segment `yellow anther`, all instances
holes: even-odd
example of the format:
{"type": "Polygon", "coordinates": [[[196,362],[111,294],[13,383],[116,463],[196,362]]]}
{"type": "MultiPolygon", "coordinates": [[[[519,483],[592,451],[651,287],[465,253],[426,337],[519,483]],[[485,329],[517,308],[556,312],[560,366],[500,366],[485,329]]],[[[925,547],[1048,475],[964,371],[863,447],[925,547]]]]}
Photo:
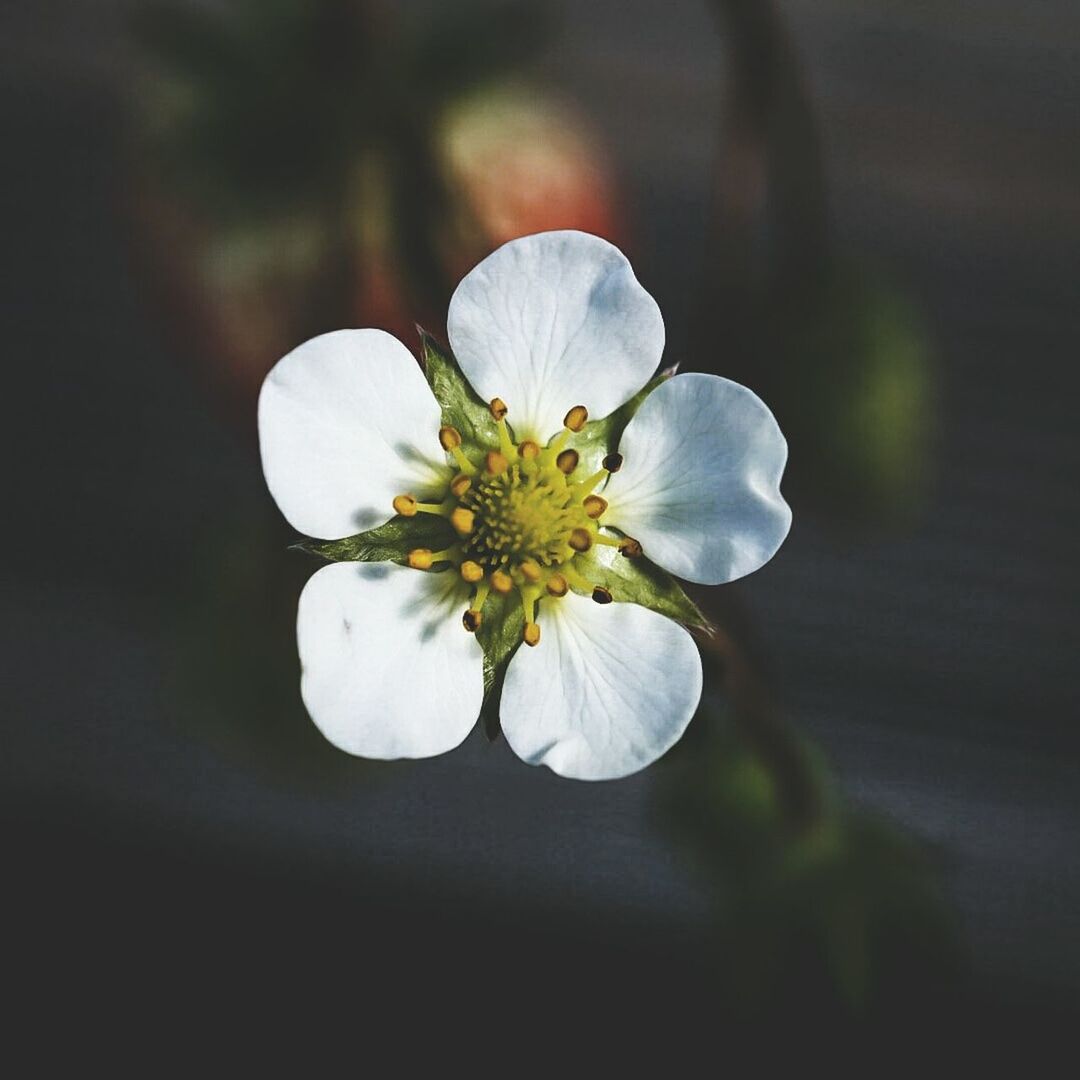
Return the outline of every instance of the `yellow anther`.
{"type": "Polygon", "coordinates": [[[470,477],[462,473],[455,476],[450,484],[450,490],[453,496],[460,499],[469,489],[472,483],[470,477]]]}
{"type": "Polygon", "coordinates": [[[462,618],[463,625],[466,630],[471,633],[475,633],[482,623],[482,613],[478,610],[470,608],[464,614],[462,618]]]}
{"type": "Polygon", "coordinates": [[[588,412],[585,406],[577,405],[569,410],[564,419],[564,423],[565,427],[576,433],[581,431],[588,419],[588,412]]]}
{"type": "Polygon", "coordinates": [[[485,463],[485,467],[487,472],[493,475],[499,475],[503,473],[508,469],[509,465],[507,458],[504,454],[498,451],[489,451],[486,456],[485,463]]]}
{"type": "Polygon", "coordinates": [[[534,622],[525,622],[522,636],[525,644],[531,647],[538,645],[540,640],[540,628],[538,624],[534,622]]]}
{"type": "Polygon", "coordinates": [[[477,470],[467,457],[461,447],[462,440],[460,432],[455,427],[447,425],[439,429],[439,440],[442,448],[453,456],[456,463],[461,472],[471,476],[475,474],[477,470]]]}
{"type": "Polygon", "coordinates": [[[426,570],[431,568],[433,561],[433,552],[429,549],[419,548],[411,550],[408,554],[407,559],[408,565],[412,568],[420,570],[426,570]]]}
{"type": "Polygon", "coordinates": [[[462,577],[467,583],[474,584],[482,580],[484,576],[484,571],[482,566],[476,562],[471,560],[465,560],[460,567],[460,572],[462,577]]]}
{"type": "Polygon", "coordinates": [[[491,587],[497,592],[505,595],[512,591],[514,587],[514,583],[509,574],[501,570],[495,570],[491,576],[491,587]]]}
{"type": "Polygon", "coordinates": [[[527,461],[535,460],[541,454],[541,447],[535,441],[527,440],[518,445],[518,453],[521,458],[527,461]]]}
{"type": "Polygon", "coordinates": [[[606,456],[602,462],[603,468],[610,473],[618,472],[623,463],[623,458],[621,454],[617,453],[613,453],[606,456]]]}
{"type": "Polygon", "coordinates": [[[453,510],[449,518],[451,526],[462,536],[468,536],[473,530],[475,522],[475,516],[473,511],[460,506],[453,510]]]}
{"type": "Polygon", "coordinates": [[[579,553],[587,551],[591,548],[593,541],[592,534],[585,528],[578,527],[572,530],[568,541],[571,548],[579,553]]]}
{"type": "Polygon", "coordinates": [[[418,505],[416,498],[410,494],[403,494],[395,497],[392,504],[395,512],[400,515],[406,517],[416,516],[418,505]]]}
{"type": "Polygon", "coordinates": [[[528,582],[535,584],[541,579],[541,570],[538,564],[532,560],[527,560],[521,563],[520,568],[522,574],[528,582]]]}
{"type": "Polygon", "coordinates": [[[588,517],[595,520],[599,518],[604,514],[608,507],[608,501],[597,495],[588,495],[583,502],[583,507],[585,512],[588,517]]]}
{"type": "Polygon", "coordinates": [[[619,543],[619,551],[625,557],[632,559],[638,558],[643,555],[643,548],[639,541],[630,537],[626,537],[619,543]]]}
{"type": "Polygon", "coordinates": [[[447,425],[440,428],[439,433],[439,440],[442,447],[446,452],[451,452],[455,449],[460,447],[462,442],[461,434],[455,427],[447,425]]]}
{"type": "Polygon", "coordinates": [[[489,404],[489,408],[493,419],[497,422],[503,420],[508,412],[508,408],[505,402],[501,398],[495,397],[489,404]]]}
{"type": "Polygon", "coordinates": [[[549,579],[546,584],[546,589],[549,594],[554,597],[561,597],[566,595],[569,589],[569,584],[567,579],[562,573],[555,573],[549,579]]]}
{"type": "Polygon", "coordinates": [[[577,451],[573,449],[567,449],[559,453],[556,459],[556,465],[564,474],[568,475],[576,469],[579,459],[579,455],[577,451]]]}
{"type": "Polygon", "coordinates": [[[594,586],[592,593],[592,598],[594,602],[602,605],[611,603],[613,599],[611,592],[607,589],[601,586],[594,586]]]}

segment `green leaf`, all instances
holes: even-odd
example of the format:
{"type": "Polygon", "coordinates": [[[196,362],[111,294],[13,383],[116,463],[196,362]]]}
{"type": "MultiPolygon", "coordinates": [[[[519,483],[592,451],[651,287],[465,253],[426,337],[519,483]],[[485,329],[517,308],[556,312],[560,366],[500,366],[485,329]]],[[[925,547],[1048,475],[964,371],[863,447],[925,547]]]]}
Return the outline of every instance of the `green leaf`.
{"type": "Polygon", "coordinates": [[[616,602],[632,602],[653,610],[687,626],[711,632],[713,628],[708,619],[686,594],[676,579],[646,558],[629,559],[620,554],[614,547],[595,547],[588,553],[575,560],[575,569],[593,584],[606,588],[616,602]]]}
{"type": "Polygon", "coordinates": [[[329,541],[307,540],[293,545],[294,549],[317,555],[330,562],[347,561],[375,562],[404,560],[410,550],[417,548],[442,550],[455,541],[456,536],[446,519],[429,513],[422,513],[410,518],[396,516],[381,526],[343,539],[329,541]]]}
{"type": "Polygon", "coordinates": [[[455,427],[460,433],[466,447],[498,446],[497,429],[487,404],[481,401],[465,378],[455,358],[421,327],[420,331],[423,348],[425,375],[434,395],[441,406],[443,424],[455,427]]]}
{"type": "Polygon", "coordinates": [[[653,378],[636,395],[606,417],[588,422],[580,432],[570,440],[569,445],[578,451],[579,457],[578,469],[582,477],[590,475],[598,470],[604,457],[617,450],[620,439],[628,423],[649,394],[670,376],[662,374],[653,378]]]}

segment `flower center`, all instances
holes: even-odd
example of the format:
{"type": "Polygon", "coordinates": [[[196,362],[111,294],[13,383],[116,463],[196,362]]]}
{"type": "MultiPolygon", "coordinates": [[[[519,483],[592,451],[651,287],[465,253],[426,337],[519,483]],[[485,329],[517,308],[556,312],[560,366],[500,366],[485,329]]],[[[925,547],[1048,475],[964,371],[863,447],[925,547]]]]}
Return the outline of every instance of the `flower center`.
{"type": "Polygon", "coordinates": [[[474,513],[474,528],[465,546],[465,556],[492,570],[517,565],[530,560],[542,567],[558,566],[578,554],[570,545],[575,529],[588,529],[591,524],[580,499],[576,499],[564,473],[557,469],[530,468],[514,463],[502,474],[483,478],[468,490],[460,504],[474,513]]]}
{"type": "Polygon", "coordinates": [[[536,620],[536,603],[544,596],[563,597],[570,589],[590,593],[595,601],[608,604],[612,598],[607,590],[590,584],[574,561],[596,543],[616,547],[630,558],[641,554],[641,546],[631,538],[610,536],[600,531],[600,522],[608,503],[593,490],[622,464],[617,453],[605,458],[603,468],[588,478],[574,479],[579,459],[577,451],[565,446],[572,435],[582,430],[588,415],[583,405],[572,408],[564,420],[565,427],[543,448],[529,439],[516,445],[506,425],[507,406],[497,397],[489,405],[499,433],[499,449],[488,449],[481,469],[463,451],[459,431],[444,426],[438,435],[445,451],[453,456],[460,471],[453,478],[443,502],[424,505],[408,494],[394,499],[394,511],[407,517],[423,511],[445,516],[461,539],[440,553],[418,548],[409,553],[409,566],[427,571],[437,563],[450,562],[475,590],[462,622],[471,633],[481,627],[484,604],[492,590],[499,594],[521,593],[524,643],[535,646],[541,637],[536,620]]]}

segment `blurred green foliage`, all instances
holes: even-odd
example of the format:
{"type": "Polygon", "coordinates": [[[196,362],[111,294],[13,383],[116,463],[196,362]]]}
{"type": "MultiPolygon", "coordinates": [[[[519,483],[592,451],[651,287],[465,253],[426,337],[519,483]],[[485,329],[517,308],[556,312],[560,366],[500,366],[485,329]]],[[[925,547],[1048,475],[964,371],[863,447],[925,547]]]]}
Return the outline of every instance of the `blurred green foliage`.
{"type": "Polygon", "coordinates": [[[212,531],[195,539],[191,576],[177,602],[169,701],[179,727],[212,745],[225,756],[280,783],[314,791],[385,778],[403,766],[351,757],[330,746],[307,716],[300,695],[300,672],[296,646],[296,608],[298,595],[312,571],[312,560],[286,548],[291,532],[268,504],[264,513],[243,515],[216,523],[212,531]]]}
{"type": "Polygon", "coordinates": [[[360,264],[365,238],[392,254],[413,311],[441,312],[450,290],[442,251],[470,214],[450,193],[436,150],[437,124],[462,97],[515,69],[544,46],[550,32],[544,10],[528,2],[454,4],[431,18],[414,18],[370,0],[235,0],[214,8],[163,2],[134,9],[131,26],[144,60],[138,151],[139,165],[159,191],[196,213],[221,245],[272,229],[279,240],[301,235],[303,244],[279,249],[277,259],[295,263],[304,281],[294,286],[310,295],[298,330],[300,338],[349,321],[361,281],[370,268],[360,264]]]}
{"type": "Polygon", "coordinates": [[[389,153],[401,178],[424,163],[419,140],[442,109],[462,95],[518,66],[544,45],[548,24],[537,7],[519,3],[456,4],[425,21],[390,20],[380,5],[358,0],[236,0],[215,8],[158,2],[133,9],[132,27],[148,64],[145,118],[152,147],[168,175],[205,206],[229,217],[274,214],[341,196],[360,155],[378,148],[389,153]]]}
{"type": "Polygon", "coordinates": [[[923,508],[931,468],[937,397],[933,352],[928,330],[914,303],[885,277],[864,266],[849,263],[780,308],[773,340],[778,370],[769,378],[768,397],[780,416],[792,447],[790,475],[798,490],[836,519],[901,523],[912,519],[923,508]]]}
{"type": "Polygon", "coordinates": [[[691,728],[661,773],[660,801],[674,839],[711,890],[717,912],[711,958],[719,998],[730,1008],[751,1015],[779,1007],[839,1015],[871,1015],[915,1000],[921,1009],[955,985],[963,963],[949,911],[939,889],[937,869],[921,846],[890,825],[846,804],[818,749],[773,716],[759,716],[716,694],[716,669],[707,670],[707,695],[691,728]]]}

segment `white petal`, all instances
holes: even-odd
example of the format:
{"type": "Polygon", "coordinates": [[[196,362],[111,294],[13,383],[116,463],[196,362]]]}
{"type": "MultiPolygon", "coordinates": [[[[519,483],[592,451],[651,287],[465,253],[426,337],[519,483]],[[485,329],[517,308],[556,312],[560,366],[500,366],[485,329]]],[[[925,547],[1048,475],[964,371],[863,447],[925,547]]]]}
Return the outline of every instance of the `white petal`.
{"type": "Polygon", "coordinates": [[[477,721],[483,698],[482,653],[476,638],[462,627],[461,616],[467,606],[467,589],[454,573],[425,573],[394,565],[341,562],[322,568],[309,580],[300,597],[297,630],[302,672],[301,693],[312,719],[330,742],[350,754],[383,759],[428,757],[448,751],[462,742],[477,721]]]}
{"type": "Polygon", "coordinates": [[[600,605],[573,593],[557,601],[544,601],[540,613],[541,641],[536,647],[520,647],[510,663],[503,688],[500,709],[502,730],[515,753],[531,765],[543,764],[564,777],[587,780],[615,779],[634,773],[656,760],[681,737],[700,700],[703,670],[697,648],[685,628],[654,612],[633,604],[600,605]]]}
{"type": "Polygon", "coordinates": [[[483,400],[500,397],[510,406],[509,420],[518,438],[531,438],[543,444],[562,427],[565,414],[576,405],[585,405],[593,419],[604,417],[636,393],[657,369],[664,346],[664,323],[655,301],[639,284],[626,257],[606,240],[573,230],[534,234],[505,244],[485,259],[464,278],[450,300],[447,335],[464,373],[483,400]]]}
{"type": "Polygon", "coordinates": [[[622,469],[611,477],[603,493],[611,506],[604,520],[640,541],[648,557],[678,577],[702,584],[722,584],[753,572],[774,556],[790,529],[791,511],[778,489],[787,457],[787,444],[771,412],[751,390],[728,380],[708,374],[682,374],[669,379],[649,395],[624,432],[619,449],[624,459],[622,469]]]}
{"type": "Polygon", "coordinates": [[[413,356],[397,339],[379,329],[339,330],[307,341],[280,360],[267,375],[260,394],[258,414],[261,455],[268,488],[292,527],[309,536],[334,540],[381,524],[393,516],[392,498],[407,491],[428,498],[447,471],[438,442],[441,412],[413,356]]]}

